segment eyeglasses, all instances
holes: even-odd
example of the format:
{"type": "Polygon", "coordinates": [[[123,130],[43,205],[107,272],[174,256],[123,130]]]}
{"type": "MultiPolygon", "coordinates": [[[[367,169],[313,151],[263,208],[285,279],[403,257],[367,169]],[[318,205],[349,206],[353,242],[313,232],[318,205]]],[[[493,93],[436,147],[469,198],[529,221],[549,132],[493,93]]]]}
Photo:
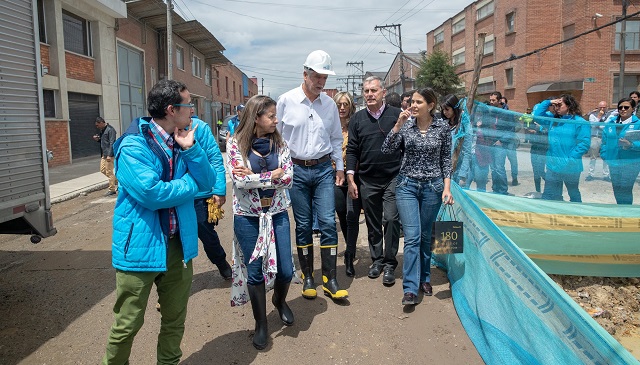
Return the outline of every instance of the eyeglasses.
{"type": "Polygon", "coordinates": [[[338,108],[343,107],[347,108],[351,105],[347,102],[339,102],[341,103],[337,103],[338,108]]]}
{"type": "Polygon", "coordinates": [[[265,158],[263,157],[259,157],[258,162],[259,165],[261,169],[261,173],[263,173],[267,172],[267,163],[265,158]]]}
{"type": "Polygon", "coordinates": [[[191,103],[187,104],[173,104],[174,107],[183,107],[194,108],[195,104],[191,103]]]}
{"type": "Polygon", "coordinates": [[[627,110],[631,108],[631,106],[627,105],[620,105],[619,107],[618,105],[618,110],[627,110]]]}

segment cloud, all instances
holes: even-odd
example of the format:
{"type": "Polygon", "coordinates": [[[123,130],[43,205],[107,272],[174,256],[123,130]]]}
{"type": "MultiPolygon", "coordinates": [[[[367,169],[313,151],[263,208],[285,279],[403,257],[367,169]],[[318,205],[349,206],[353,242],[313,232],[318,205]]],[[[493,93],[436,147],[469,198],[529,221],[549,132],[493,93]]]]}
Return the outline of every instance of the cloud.
{"type": "Polygon", "coordinates": [[[448,0],[444,9],[441,1],[429,0],[414,0],[404,1],[380,0],[373,2],[366,0],[353,0],[347,3],[323,3],[319,5],[272,0],[264,2],[257,1],[223,0],[212,2],[205,0],[176,0],[188,19],[196,18],[226,47],[225,56],[249,77],[264,78],[264,93],[276,97],[302,82],[302,66],[308,53],[317,49],[323,49],[331,55],[336,76],[329,76],[326,87],[346,89],[345,81],[348,76],[361,73],[354,66],[347,66],[347,62],[364,62],[364,71],[388,71],[398,50],[396,38],[387,32],[374,31],[375,25],[401,24],[403,52],[411,53],[426,50],[426,34],[473,2],[469,0],[448,0]],[[381,50],[392,54],[380,54],[381,50]]]}

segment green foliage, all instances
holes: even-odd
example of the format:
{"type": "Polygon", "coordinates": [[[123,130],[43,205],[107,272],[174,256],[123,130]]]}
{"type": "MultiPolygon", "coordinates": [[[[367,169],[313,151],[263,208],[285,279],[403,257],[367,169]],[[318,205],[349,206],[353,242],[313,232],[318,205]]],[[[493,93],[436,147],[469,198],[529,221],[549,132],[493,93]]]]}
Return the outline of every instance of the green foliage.
{"type": "Polygon", "coordinates": [[[416,85],[419,87],[431,87],[439,94],[443,96],[449,94],[457,94],[464,91],[460,86],[462,81],[455,71],[456,68],[452,64],[450,56],[446,53],[437,49],[427,57],[423,58],[418,75],[416,79],[416,85]]]}

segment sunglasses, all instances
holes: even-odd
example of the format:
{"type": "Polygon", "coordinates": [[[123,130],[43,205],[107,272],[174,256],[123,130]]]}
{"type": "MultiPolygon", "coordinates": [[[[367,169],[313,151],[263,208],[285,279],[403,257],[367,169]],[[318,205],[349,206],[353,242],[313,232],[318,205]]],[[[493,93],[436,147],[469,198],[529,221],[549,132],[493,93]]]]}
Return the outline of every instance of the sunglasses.
{"type": "Polygon", "coordinates": [[[631,108],[631,106],[625,105],[620,105],[619,107],[618,105],[618,110],[627,110],[631,108]]]}
{"type": "Polygon", "coordinates": [[[261,169],[261,173],[266,173],[267,171],[267,163],[265,158],[263,157],[259,157],[258,162],[259,165],[261,169]]]}
{"type": "Polygon", "coordinates": [[[339,102],[341,103],[337,103],[338,108],[343,107],[347,108],[350,107],[350,104],[346,102],[339,102]]]}

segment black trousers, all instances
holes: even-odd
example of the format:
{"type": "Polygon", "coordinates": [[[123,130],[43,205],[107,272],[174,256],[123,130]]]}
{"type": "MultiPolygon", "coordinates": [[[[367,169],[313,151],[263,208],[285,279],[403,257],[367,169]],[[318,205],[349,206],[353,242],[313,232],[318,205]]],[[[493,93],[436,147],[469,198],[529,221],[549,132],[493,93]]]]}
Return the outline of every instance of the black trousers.
{"type": "MultiPolygon", "coordinates": [[[[355,256],[357,243],[359,232],[359,218],[362,207],[362,203],[360,197],[357,199],[351,199],[348,194],[348,188],[345,184],[344,186],[334,186],[335,205],[336,213],[338,217],[342,234],[346,243],[346,248],[345,252],[355,256]]],[[[359,185],[359,180],[355,182],[359,185]]]]}
{"type": "Polygon", "coordinates": [[[385,182],[380,182],[376,179],[368,179],[364,176],[360,176],[360,180],[359,195],[362,201],[368,233],[368,239],[371,257],[374,265],[378,265],[384,267],[389,267],[395,270],[398,264],[396,257],[399,246],[399,236],[400,230],[399,217],[397,209],[395,192],[396,186],[396,176],[385,182]]]}

